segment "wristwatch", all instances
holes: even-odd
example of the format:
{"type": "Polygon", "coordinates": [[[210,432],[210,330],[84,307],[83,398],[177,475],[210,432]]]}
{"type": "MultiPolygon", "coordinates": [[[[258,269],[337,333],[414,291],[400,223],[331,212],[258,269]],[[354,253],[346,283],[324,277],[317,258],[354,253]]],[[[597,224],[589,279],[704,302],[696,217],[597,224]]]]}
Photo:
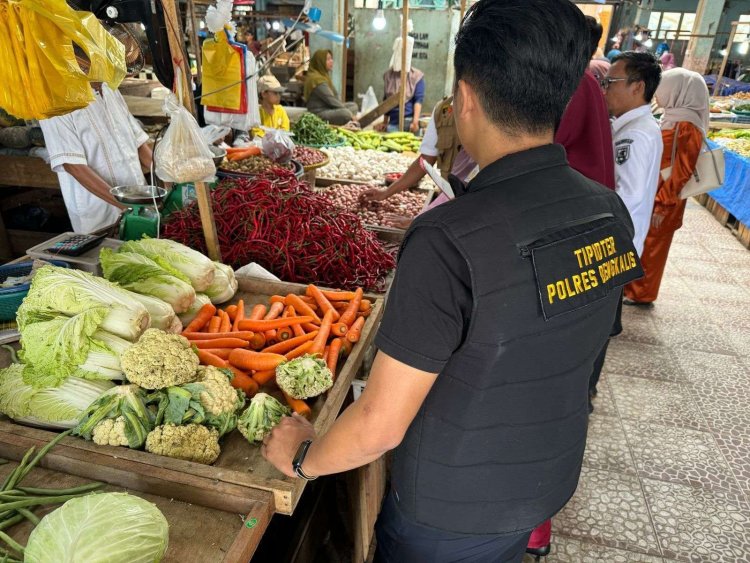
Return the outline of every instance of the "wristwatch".
{"type": "Polygon", "coordinates": [[[302,465],[306,456],[308,450],[313,440],[305,440],[300,444],[292,462],[293,470],[298,477],[307,481],[312,481],[318,477],[312,477],[305,474],[302,469],[302,465]]]}

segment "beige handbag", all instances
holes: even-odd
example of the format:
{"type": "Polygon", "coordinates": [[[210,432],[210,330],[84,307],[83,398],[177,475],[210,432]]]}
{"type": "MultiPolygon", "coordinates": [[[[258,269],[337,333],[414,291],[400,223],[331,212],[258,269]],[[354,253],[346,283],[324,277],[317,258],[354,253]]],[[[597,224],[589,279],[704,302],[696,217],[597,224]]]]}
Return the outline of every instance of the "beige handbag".
{"type": "MultiPolygon", "coordinates": [[[[723,148],[711,149],[704,136],[703,141],[707,149],[700,152],[695,169],[691,177],[680,192],[680,198],[685,199],[711,191],[719,187],[724,183],[725,167],[724,153],[723,148]]],[[[675,130],[671,159],[671,164],[675,162],[679,129],[679,123],[675,130]]],[[[672,165],[661,170],[662,179],[666,181],[672,174],[672,165]]]]}

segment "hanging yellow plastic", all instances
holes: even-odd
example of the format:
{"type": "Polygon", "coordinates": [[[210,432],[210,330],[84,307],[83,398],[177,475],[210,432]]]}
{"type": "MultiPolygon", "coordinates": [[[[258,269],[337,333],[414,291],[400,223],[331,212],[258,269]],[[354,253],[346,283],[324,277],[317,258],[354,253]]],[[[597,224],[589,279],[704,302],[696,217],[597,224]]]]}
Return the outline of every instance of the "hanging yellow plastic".
{"type": "Polygon", "coordinates": [[[215,39],[208,39],[203,43],[202,91],[210,94],[203,94],[201,101],[202,105],[239,111],[242,98],[242,82],[243,78],[242,57],[229,43],[225,32],[221,31],[215,35],[215,39]]]}
{"type": "Polygon", "coordinates": [[[92,13],[72,10],[64,0],[0,0],[0,75],[0,107],[12,115],[24,119],[43,119],[60,115],[85,107],[94,99],[89,82],[105,82],[113,89],[117,88],[126,74],[124,46],[104,29],[92,13]],[[76,58],[74,43],[91,64],[87,72],[83,71],[76,58]]]}

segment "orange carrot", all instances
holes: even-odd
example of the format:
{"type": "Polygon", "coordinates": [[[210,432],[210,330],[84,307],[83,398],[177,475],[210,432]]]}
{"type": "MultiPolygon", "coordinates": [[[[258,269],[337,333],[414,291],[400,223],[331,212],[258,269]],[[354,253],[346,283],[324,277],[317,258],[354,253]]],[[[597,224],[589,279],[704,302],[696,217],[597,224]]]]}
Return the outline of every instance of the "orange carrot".
{"type": "Polygon", "coordinates": [[[202,365],[218,367],[219,368],[226,368],[228,363],[224,360],[205,350],[198,349],[197,352],[200,362],[202,365]]]}
{"type": "Polygon", "coordinates": [[[303,355],[309,353],[312,346],[313,342],[309,341],[304,343],[296,348],[285,354],[286,360],[291,360],[295,358],[303,355]]]}
{"type": "Polygon", "coordinates": [[[234,318],[231,330],[235,332],[239,331],[239,321],[244,320],[245,314],[245,307],[244,300],[240,299],[238,302],[237,307],[235,318],[234,318]]]}
{"type": "Polygon", "coordinates": [[[322,312],[326,314],[329,310],[333,312],[333,321],[335,322],[339,320],[340,315],[333,307],[329,300],[325,297],[319,288],[312,284],[309,284],[306,291],[308,296],[313,298],[322,312]]]}
{"type": "Polygon", "coordinates": [[[367,299],[362,299],[360,303],[359,311],[362,312],[366,312],[370,310],[372,306],[371,300],[367,299]]]}
{"type": "Polygon", "coordinates": [[[227,360],[232,349],[228,348],[210,348],[201,350],[209,353],[215,356],[224,360],[227,360]]]}
{"type": "Polygon", "coordinates": [[[219,313],[222,319],[219,329],[219,332],[230,332],[232,327],[231,322],[229,316],[226,312],[220,310],[219,313]]]}
{"type": "Polygon", "coordinates": [[[274,369],[280,364],[287,360],[283,355],[268,353],[263,353],[246,350],[236,349],[230,355],[229,362],[236,367],[241,369],[262,371],[274,369]]]}
{"type": "Polygon", "coordinates": [[[226,307],[225,306],[224,311],[229,315],[230,319],[230,320],[234,321],[236,317],[237,313],[238,306],[236,305],[230,305],[226,307]]]}
{"type": "MultiPolygon", "coordinates": [[[[305,332],[300,325],[292,325],[291,329],[292,333],[291,335],[287,329],[282,329],[280,332],[283,334],[277,334],[280,340],[284,341],[291,337],[292,335],[296,336],[300,336],[305,334],[305,332]]],[[[293,306],[289,305],[291,306],[287,306],[283,314],[283,318],[292,317],[296,317],[296,312],[293,306]]]]}
{"type": "Polygon", "coordinates": [[[367,311],[357,313],[358,318],[359,317],[368,318],[372,312],[372,309],[368,309],[367,311]]]}
{"type": "Polygon", "coordinates": [[[351,301],[355,296],[355,292],[343,291],[337,291],[321,290],[322,294],[331,302],[336,301],[351,301]]]}
{"type": "Polygon", "coordinates": [[[196,332],[200,330],[209,323],[216,313],[216,307],[210,303],[206,303],[201,308],[196,316],[188,325],[184,330],[186,332],[196,332]]]}
{"type": "Polygon", "coordinates": [[[291,305],[299,314],[311,317],[307,322],[310,320],[314,320],[320,322],[321,320],[312,308],[300,298],[300,296],[293,294],[288,294],[285,299],[284,303],[288,306],[291,305]]]}
{"type": "Polygon", "coordinates": [[[221,317],[219,316],[214,316],[210,321],[208,327],[208,333],[215,333],[219,331],[221,323],[221,317]]]}
{"type": "Polygon", "coordinates": [[[318,325],[311,323],[302,323],[300,326],[307,332],[313,332],[318,331],[320,327],[318,325]]]}
{"type": "MultiPolygon", "coordinates": [[[[237,339],[246,340],[248,341],[252,339],[255,333],[248,331],[239,331],[241,332],[209,333],[183,333],[183,336],[189,340],[206,340],[230,338],[237,339]]],[[[217,349],[219,346],[215,346],[217,349]]]]}
{"type": "Polygon", "coordinates": [[[249,343],[245,340],[234,338],[219,338],[221,339],[207,340],[194,340],[190,341],[191,345],[195,346],[200,349],[225,348],[249,348],[249,343]]]}
{"type": "Polygon", "coordinates": [[[356,313],[358,312],[362,298],[363,292],[362,288],[358,288],[355,292],[355,296],[350,303],[348,309],[340,316],[339,322],[345,323],[346,325],[351,327],[356,319],[356,313]]]}
{"type": "Polygon", "coordinates": [[[310,352],[312,354],[323,354],[332,326],[333,312],[329,309],[325,314],[318,334],[313,342],[313,345],[310,352]]]}
{"type": "Polygon", "coordinates": [[[299,325],[292,325],[292,330],[295,337],[304,336],[302,335],[306,334],[304,329],[299,325]]]}
{"type": "Polygon", "coordinates": [[[365,317],[358,317],[352,325],[346,336],[347,340],[353,343],[355,343],[359,341],[361,334],[362,327],[364,326],[365,321],[365,317]]]}
{"type": "Polygon", "coordinates": [[[261,148],[254,146],[244,147],[239,151],[228,152],[227,156],[227,160],[236,161],[246,159],[252,156],[257,156],[261,154],[261,148]]]}
{"type": "Polygon", "coordinates": [[[272,295],[269,300],[273,304],[277,303],[281,303],[283,304],[285,299],[284,296],[278,295],[272,295]]]}
{"type": "Polygon", "coordinates": [[[331,330],[331,334],[337,336],[345,336],[349,329],[349,327],[345,323],[339,322],[333,324],[331,330]]]}
{"type": "Polygon", "coordinates": [[[255,332],[263,332],[267,330],[283,328],[297,324],[308,323],[313,319],[308,316],[302,316],[300,317],[293,317],[268,320],[245,320],[240,322],[239,328],[243,331],[247,330],[255,332]]]}
{"type": "Polygon", "coordinates": [[[231,384],[234,388],[243,390],[247,397],[253,397],[258,391],[258,385],[252,377],[231,365],[229,367],[235,376],[231,379],[231,384]]]}
{"type": "Polygon", "coordinates": [[[250,346],[254,350],[261,350],[265,346],[266,340],[264,334],[259,332],[255,332],[257,333],[253,333],[253,337],[249,340],[250,346]]]}
{"type": "Polygon", "coordinates": [[[263,352],[283,354],[301,345],[314,339],[318,332],[307,333],[302,336],[289,339],[270,346],[269,346],[261,351],[263,352]]]}
{"type": "Polygon", "coordinates": [[[342,338],[336,338],[331,342],[329,352],[327,356],[327,364],[333,375],[334,381],[336,376],[336,371],[337,365],[341,351],[342,345],[342,338]]]}
{"type": "Polygon", "coordinates": [[[256,371],[252,376],[256,383],[261,386],[266,384],[270,382],[274,379],[275,375],[275,369],[270,370],[256,371]]]}
{"type": "Polygon", "coordinates": [[[348,307],[349,306],[349,302],[343,301],[334,301],[333,303],[332,301],[332,306],[340,313],[345,311],[348,307]]]}
{"type": "Polygon", "coordinates": [[[277,334],[277,338],[280,342],[288,340],[292,338],[294,334],[294,330],[290,327],[286,327],[278,329],[277,334]]]}
{"type": "Polygon", "coordinates": [[[277,331],[275,330],[268,330],[263,333],[266,340],[266,343],[270,343],[274,342],[278,340],[277,335],[277,331]]]}
{"type": "Polygon", "coordinates": [[[262,320],[266,314],[267,310],[266,306],[262,304],[256,304],[253,308],[249,317],[249,320],[262,320]]]}
{"type": "Polygon", "coordinates": [[[353,344],[348,340],[345,338],[341,338],[342,342],[341,353],[344,357],[348,357],[351,353],[353,348],[353,344]]]}
{"type": "Polygon", "coordinates": [[[311,417],[312,413],[310,408],[305,401],[293,398],[284,393],[284,397],[287,403],[292,409],[296,413],[308,419],[311,417]]]}
{"type": "Polygon", "coordinates": [[[282,315],[285,309],[284,302],[283,304],[283,297],[282,300],[277,302],[273,302],[267,313],[263,318],[265,320],[272,320],[277,318],[282,315]]]}

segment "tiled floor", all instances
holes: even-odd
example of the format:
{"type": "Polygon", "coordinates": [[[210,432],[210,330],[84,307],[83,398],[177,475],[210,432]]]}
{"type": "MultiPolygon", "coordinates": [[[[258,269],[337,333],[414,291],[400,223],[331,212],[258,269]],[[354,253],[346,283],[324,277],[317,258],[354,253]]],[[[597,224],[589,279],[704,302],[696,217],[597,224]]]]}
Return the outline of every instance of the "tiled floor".
{"type": "Polygon", "coordinates": [[[750,562],[750,253],[702,207],[690,201],[682,228],[675,237],[660,295],[653,309],[623,308],[624,333],[611,342],[590,425],[584,467],[577,492],[565,508],[553,519],[553,550],[546,563],[626,562],[750,562]]]}

